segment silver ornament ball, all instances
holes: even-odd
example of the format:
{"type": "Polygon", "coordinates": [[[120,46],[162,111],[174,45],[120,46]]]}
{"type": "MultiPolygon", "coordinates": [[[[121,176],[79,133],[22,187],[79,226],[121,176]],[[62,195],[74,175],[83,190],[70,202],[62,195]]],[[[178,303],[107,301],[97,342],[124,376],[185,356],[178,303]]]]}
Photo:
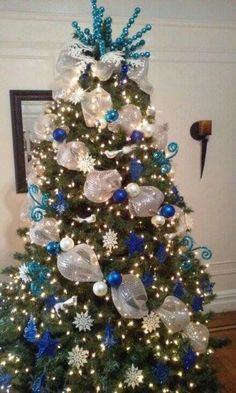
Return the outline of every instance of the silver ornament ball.
{"type": "Polygon", "coordinates": [[[105,296],[107,294],[108,288],[106,283],[102,281],[97,281],[99,282],[95,282],[93,286],[93,292],[96,296],[101,297],[105,296]]]}
{"type": "Polygon", "coordinates": [[[139,185],[135,183],[130,183],[125,187],[127,188],[125,188],[130,197],[135,197],[139,195],[141,191],[139,185]]]}
{"type": "Polygon", "coordinates": [[[60,243],[60,247],[62,251],[67,251],[71,250],[74,246],[74,242],[73,239],[67,236],[65,238],[61,239],[60,243]]]}
{"type": "Polygon", "coordinates": [[[164,217],[159,215],[156,215],[151,218],[151,222],[154,226],[159,227],[157,226],[161,226],[165,224],[165,219],[164,217]]]}

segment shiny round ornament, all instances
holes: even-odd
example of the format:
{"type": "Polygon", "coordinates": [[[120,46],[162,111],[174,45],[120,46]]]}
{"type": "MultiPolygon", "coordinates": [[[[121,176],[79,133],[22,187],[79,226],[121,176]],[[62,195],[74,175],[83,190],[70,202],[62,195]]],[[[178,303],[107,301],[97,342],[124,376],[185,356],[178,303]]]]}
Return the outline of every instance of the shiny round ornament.
{"type": "Polygon", "coordinates": [[[93,288],[93,292],[96,296],[100,297],[104,297],[107,293],[108,292],[108,288],[107,284],[103,281],[99,281],[95,283],[94,282],[93,288]]]}
{"type": "Polygon", "coordinates": [[[106,279],[109,285],[113,286],[111,287],[116,287],[120,285],[122,282],[122,276],[119,272],[115,271],[113,271],[109,273],[106,279]]]}
{"type": "Polygon", "coordinates": [[[160,215],[164,216],[165,218],[169,218],[173,217],[175,213],[175,209],[174,206],[173,206],[169,204],[166,204],[162,206],[160,210],[160,215]]]}
{"type": "Polygon", "coordinates": [[[126,133],[129,137],[135,129],[137,129],[140,124],[142,120],[142,114],[140,109],[136,106],[132,104],[126,104],[119,112],[119,123],[121,127],[126,133]]]}
{"type": "Polygon", "coordinates": [[[53,138],[56,142],[61,143],[66,139],[67,135],[67,133],[65,129],[61,128],[56,128],[53,132],[53,138]]]}
{"type": "Polygon", "coordinates": [[[165,217],[158,215],[156,215],[151,218],[151,223],[156,227],[163,226],[165,223],[165,217]]]}
{"type": "Polygon", "coordinates": [[[142,126],[142,131],[143,133],[145,138],[151,138],[153,136],[154,130],[154,125],[152,124],[147,123],[149,122],[145,122],[142,126]]]}
{"type": "Polygon", "coordinates": [[[74,246],[74,242],[73,239],[67,236],[62,239],[61,239],[60,243],[60,247],[62,251],[67,251],[71,250],[74,246]]]}
{"type": "Polygon", "coordinates": [[[46,247],[48,253],[51,255],[55,256],[59,254],[61,250],[60,245],[60,243],[58,242],[52,241],[48,243],[46,247]]]}
{"type": "Polygon", "coordinates": [[[128,196],[128,194],[126,190],[121,188],[117,190],[113,193],[113,200],[117,203],[121,203],[127,200],[128,196]]]}
{"type": "Polygon", "coordinates": [[[135,143],[142,141],[143,137],[144,137],[144,135],[141,131],[135,130],[134,130],[131,135],[131,140],[134,144],[135,143]]]}
{"type": "Polygon", "coordinates": [[[105,116],[105,120],[109,123],[112,123],[118,120],[119,114],[117,110],[113,109],[109,110],[108,110],[105,116]]]}
{"type": "Polygon", "coordinates": [[[130,183],[125,187],[127,188],[125,188],[127,192],[130,197],[135,197],[139,195],[141,191],[139,185],[135,183],[130,183]]]}

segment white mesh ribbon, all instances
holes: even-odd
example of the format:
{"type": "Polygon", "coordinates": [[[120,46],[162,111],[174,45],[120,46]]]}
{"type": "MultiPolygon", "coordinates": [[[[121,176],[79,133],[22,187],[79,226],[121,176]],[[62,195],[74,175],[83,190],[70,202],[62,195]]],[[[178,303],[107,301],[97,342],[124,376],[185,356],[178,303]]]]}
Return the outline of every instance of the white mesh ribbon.
{"type": "Polygon", "coordinates": [[[140,194],[135,197],[130,197],[129,200],[129,210],[131,215],[141,217],[151,217],[156,214],[157,214],[158,210],[163,202],[164,200],[164,195],[160,190],[155,187],[151,186],[141,186],[140,189],[140,194]]]}
{"type": "Polygon", "coordinates": [[[85,94],[83,99],[81,102],[82,110],[85,122],[87,127],[94,127],[99,119],[104,118],[105,115],[108,110],[112,108],[112,104],[111,95],[103,89],[99,87],[90,92],[85,94]]]}
{"type": "Polygon", "coordinates": [[[148,314],[148,309],[146,304],[147,300],[147,294],[141,279],[131,274],[127,274],[122,276],[122,282],[120,286],[111,288],[113,302],[118,311],[122,317],[129,319],[140,319],[148,314]]]}
{"type": "Polygon", "coordinates": [[[130,79],[137,83],[141,90],[150,95],[153,91],[153,87],[152,86],[149,82],[147,77],[148,73],[149,64],[148,59],[139,59],[139,60],[138,64],[133,67],[129,67],[128,76],[130,79]]]}
{"type": "Polygon", "coordinates": [[[86,180],[84,186],[84,193],[87,199],[93,202],[98,203],[102,203],[110,199],[114,191],[121,187],[121,180],[119,172],[116,170],[106,170],[102,171],[94,170],[87,175],[86,180]]]}
{"type": "Polygon", "coordinates": [[[56,219],[52,218],[45,218],[40,221],[41,222],[33,223],[29,231],[30,238],[32,242],[38,245],[45,246],[48,242],[53,241],[60,241],[60,239],[58,231],[58,223],[56,219]]]}
{"type": "Polygon", "coordinates": [[[79,170],[79,163],[78,165],[79,159],[80,159],[85,156],[88,152],[88,148],[86,146],[83,142],[73,141],[74,142],[63,143],[59,148],[57,155],[57,160],[58,164],[70,170],[79,170]]]}
{"type": "Polygon", "coordinates": [[[190,321],[189,313],[188,309],[184,303],[179,299],[174,296],[167,296],[164,301],[162,305],[157,311],[162,321],[166,327],[174,333],[181,331],[183,331],[189,323],[190,321]]]}
{"type": "Polygon", "coordinates": [[[209,331],[207,327],[200,323],[196,323],[192,322],[187,325],[187,326],[184,331],[184,332],[188,337],[190,339],[193,350],[200,353],[204,353],[206,350],[208,345],[209,337],[209,331]]]}
{"type": "Polygon", "coordinates": [[[40,140],[42,140],[51,141],[53,138],[52,134],[55,127],[55,121],[57,117],[55,114],[41,114],[36,120],[34,124],[34,129],[33,138],[35,137],[40,140]]]}
{"type": "Polygon", "coordinates": [[[84,282],[94,282],[99,281],[103,279],[103,275],[100,268],[96,254],[90,246],[86,244],[82,244],[75,246],[72,250],[65,252],[61,253],[57,258],[57,266],[62,276],[69,280],[73,281],[84,282]]]}
{"type": "Polygon", "coordinates": [[[97,61],[92,67],[93,76],[97,77],[100,81],[105,81],[109,80],[113,73],[116,67],[111,63],[105,63],[101,61],[97,61]]]}

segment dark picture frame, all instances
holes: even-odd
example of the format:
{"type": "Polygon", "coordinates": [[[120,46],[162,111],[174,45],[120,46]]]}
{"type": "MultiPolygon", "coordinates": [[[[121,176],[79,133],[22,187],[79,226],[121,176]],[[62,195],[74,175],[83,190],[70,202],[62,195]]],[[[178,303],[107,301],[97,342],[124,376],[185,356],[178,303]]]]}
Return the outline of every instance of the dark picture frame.
{"type": "Polygon", "coordinates": [[[14,161],[15,171],[16,193],[26,193],[27,191],[26,173],[24,153],[24,139],[23,130],[22,107],[22,101],[52,101],[52,90],[10,90],[10,99],[11,115],[12,127],[13,143],[14,161]]]}

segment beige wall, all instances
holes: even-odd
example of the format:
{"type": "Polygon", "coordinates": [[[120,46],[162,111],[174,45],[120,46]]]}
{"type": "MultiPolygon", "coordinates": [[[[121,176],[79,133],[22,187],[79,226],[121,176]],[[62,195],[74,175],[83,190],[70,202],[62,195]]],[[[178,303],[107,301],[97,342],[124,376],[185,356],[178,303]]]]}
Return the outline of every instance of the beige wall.
{"type": "MultiPolygon", "coordinates": [[[[155,87],[153,102],[163,113],[163,119],[168,120],[170,127],[169,139],[180,143],[180,152],[176,160],[176,175],[180,190],[194,210],[194,235],[198,244],[208,244],[215,253],[210,268],[217,283],[216,288],[219,296],[214,305],[215,309],[236,309],[236,272],[235,239],[236,184],[234,172],[236,166],[235,149],[236,143],[235,116],[236,85],[236,1],[210,0],[151,0],[145,1],[107,0],[103,2],[116,22],[115,30],[121,29],[133,7],[137,5],[143,7],[143,23],[149,22],[153,24],[152,36],[148,40],[148,46],[153,53],[150,69],[150,79],[155,87]],[[189,137],[189,129],[192,123],[200,119],[213,119],[213,135],[209,143],[207,160],[203,179],[199,181],[200,146],[189,137]]],[[[0,104],[1,133],[0,152],[2,172],[0,178],[0,219],[1,225],[0,248],[0,266],[11,264],[13,251],[21,248],[21,243],[14,233],[19,224],[18,213],[24,196],[15,193],[15,185],[10,115],[9,89],[50,89],[55,74],[54,65],[59,51],[71,35],[70,22],[77,17],[84,23],[89,23],[88,12],[88,1],[82,0],[37,1],[33,0],[0,0],[0,104]]]]}

